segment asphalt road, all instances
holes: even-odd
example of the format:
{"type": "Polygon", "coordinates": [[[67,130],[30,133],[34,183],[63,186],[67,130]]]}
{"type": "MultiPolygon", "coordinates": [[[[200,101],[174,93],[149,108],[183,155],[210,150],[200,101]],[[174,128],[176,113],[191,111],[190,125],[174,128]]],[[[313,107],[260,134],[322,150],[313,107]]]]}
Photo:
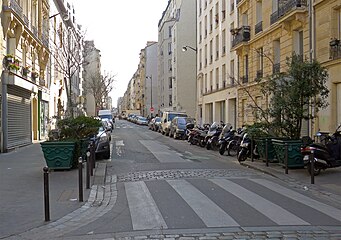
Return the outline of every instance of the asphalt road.
{"type": "Polygon", "coordinates": [[[173,139],[151,131],[145,126],[140,126],[124,121],[117,121],[112,137],[112,150],[111,159],[107,160],[107,176],[117,176],[117,199],[114,207],[100,218],[87,225],[65,235],[65,237],[84,236],[91,234],[125,233],[138,232],[141,236],[145,232],[154,230],[195,231],[208,232],[213,229],[223,228],[227,230],[243,229],[253,231],[282,230],[295,228],[305,230],[316,226],[333,227],[341,227],[341,208],[326,202],[314,195],[301,189],[296,189],[284,182],[254,170],[239,165],[235,158],[220,156],[218,152],[209,151],[198,146],[193,146],[185,141],[173,139]]]}

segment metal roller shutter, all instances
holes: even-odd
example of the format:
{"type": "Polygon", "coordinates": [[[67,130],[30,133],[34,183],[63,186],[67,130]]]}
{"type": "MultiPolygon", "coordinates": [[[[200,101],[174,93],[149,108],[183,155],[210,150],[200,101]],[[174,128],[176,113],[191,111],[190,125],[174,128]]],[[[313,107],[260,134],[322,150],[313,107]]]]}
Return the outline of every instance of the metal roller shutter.
{"type": "Polygon", "coordinates": [[[27,90],[13,86],[8,86],[8,145],[8,149],[20,146],[27,145],[32,143],[31,130],[31,102],[30,98],[31,96],[31,92],[27,90]]]}

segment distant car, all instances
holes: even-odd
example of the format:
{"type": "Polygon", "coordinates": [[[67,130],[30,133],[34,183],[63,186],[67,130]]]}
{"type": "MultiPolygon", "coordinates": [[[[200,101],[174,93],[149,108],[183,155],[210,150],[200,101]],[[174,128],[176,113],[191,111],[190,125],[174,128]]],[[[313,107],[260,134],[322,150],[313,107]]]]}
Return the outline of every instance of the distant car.
{"type": "Polygon", "coordinates": [[[137,124],[142,125],[148,125],[148,119],[144,117],[140,116],[138,116],[136,122],[137,124]]]}
{"type": "Polygon", "coordinates": [[[101,119],[103,124],[106,129],[111,131],[112,133],[113,128],[113,124],[109,119],[105,118],[101,119]]]}
{"type": "Polygon", "coordinates": [[[160,131],[161,121],[161,117],[155,117],[155,120],[153,126],[153,130],[159,132],[160,131]]]}
{"type": "Polygon", "coordinates": [[[94,140],[95,148],[96,159],[102,159],[100,158],[109,159],[110,157],[110,149],[111,133],[105,125],[105,123],[101,122],[103,123],[101,127],[99,127],[97,135],[91,140],[94,140]]]}
{"type": "Polygon", "coordinates": [[[186,131],[186,125],[193,122],[193,120],[192,118],[184,117],[174,117],[169,127],[169,135],[170,137],[174,137],[174,139],[181,138],[181,139],[184,138],[186,131]]]}

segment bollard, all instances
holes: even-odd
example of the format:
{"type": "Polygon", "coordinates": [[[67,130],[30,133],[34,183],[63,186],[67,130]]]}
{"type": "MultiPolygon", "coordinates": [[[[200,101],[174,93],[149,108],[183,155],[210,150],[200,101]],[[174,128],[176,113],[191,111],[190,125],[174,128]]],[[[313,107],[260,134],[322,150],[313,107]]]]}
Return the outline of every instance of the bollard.
{"type": "Polygon", "coordinates": [[[314,158],[314,150],[311,150],[309,157],[310,163],[310,168],[311,172],[310,170],[311,178],[311,184],[314,184],[314,175],[315,177],[314,170],[315,166],[314,168],[314,161],[315,163],[314,158]]]}
{"type": "Polygon", "coordinates": [[[46,165],[43,169],[44,183],[44,205],[45,217],[45,221],[50,221],[50,215],[49,198],[49,175],[48,168],[46,165]]]}
{"type": "Polygon", "coordinates": [[[90,162],[89,161],[90,169],[90,175],[93,176],[93,164],[94,166],[93,161],[94,161],[93,156],[93,143],[91,140],[90,145],[90,158],[89,156],[90,162]]]}
{"type": "Polygon", "coordinates": [[[288,143],[285,143],[285,174],[288,174],[288,143]]]}
{"type": "Polygon", "coordinates": [[[86,156],[87,156],[86,167],[86,189],[90,189],[90,166],[91,168],[90,163],[90,151],[87,151],[86,156]]]}
{"type": "Polygon", "coordinates": [[[83,169],[82,171],[83,164],[82,157],[79,157],[78,162],[79,178],[79,202],[83,202],[83,175],[82,173],[83,169]]]}
{"type": "Polygon", "coordinates": [[[268,140],[266,137],[265,142],[265,152],[266,164],[267,168],[269,166],[268,155],[268,140]]]}
{"type": "Polygon", "coordinates": [[[254,153],[253,155],[254,151],[254,141],[252,136],[251,139],[251,162],[255,161],[254,160],[254,153]]]}

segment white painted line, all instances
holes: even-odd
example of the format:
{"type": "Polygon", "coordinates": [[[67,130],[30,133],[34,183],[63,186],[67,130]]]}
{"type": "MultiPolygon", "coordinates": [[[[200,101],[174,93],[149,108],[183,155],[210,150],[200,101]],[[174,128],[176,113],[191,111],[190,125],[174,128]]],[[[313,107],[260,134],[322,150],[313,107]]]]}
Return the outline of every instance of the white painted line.
{"type": "Polygon", "coordinates": [[[132,221],[133,229],[136,230],[166,229],[168,228],[159,210],[156,205],[156,204],[144,182],[140,181],[141,182],[131,182],[125,183],[125,186],[128,203],[132,221]]]}
{"type": "Polygon", "coordinates": [[[280,225],[311,225],[302,219],[291,213],[281,207],[258,195],[246,189],[231,181],[224,179],[211,179],[210,181],[219,186],[228,192],[234,195],[255,209],[269,218],[273,221],[280,225]]]}
{"type": "Polygon", "coordinates": [[[331,217],[339,221],[341,221],[341,210],[328,205],[317,201],[297,192],[284,187],[278,184],[268,181],[264,179],[250,179],[253,181],[269,189],[285,196],[301,203],[306,205],[331,217]]]}
{"type": "Polygon", "coordinates": [[[201,219],[205,223],[207,227],[221,227],[240,226],[237,222],[205,195],[196,188],[186,181],[184,180],[169,180],[167,181],[175,190],[188,204],[201,219]]]}

